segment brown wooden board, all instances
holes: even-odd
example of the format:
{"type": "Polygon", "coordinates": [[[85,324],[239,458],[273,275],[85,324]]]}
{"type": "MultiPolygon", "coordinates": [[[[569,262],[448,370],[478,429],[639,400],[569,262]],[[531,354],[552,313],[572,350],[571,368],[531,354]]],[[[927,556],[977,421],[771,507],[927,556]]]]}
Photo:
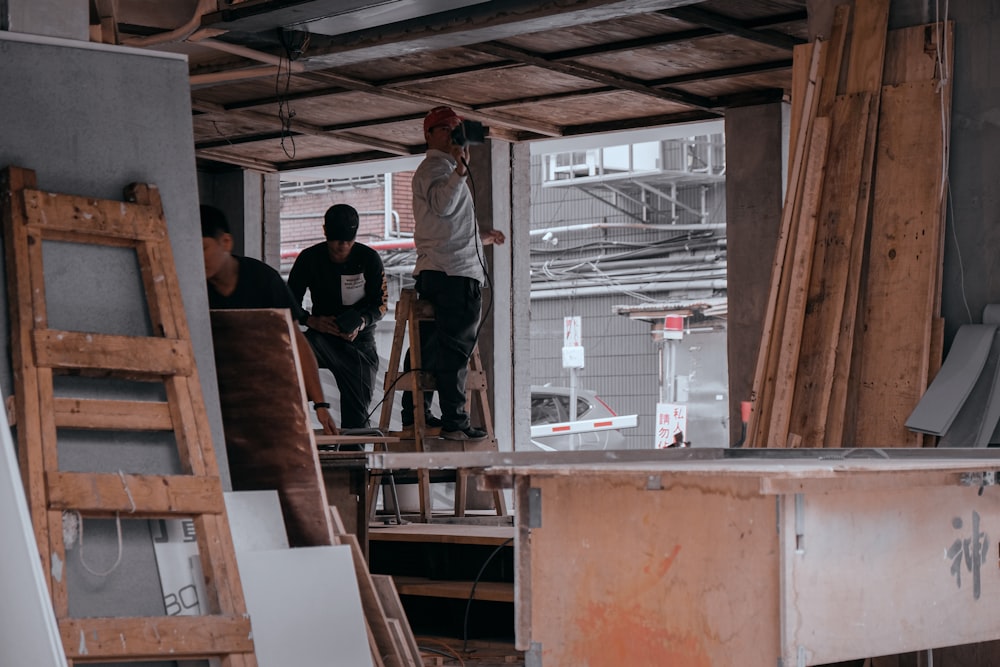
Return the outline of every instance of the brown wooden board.
{"type": "Polygon", "coordinates": [[[250,310],[212,310],[211,319],[222,416],[231,475],[234,490],[276,489],[280,499],[290,546],[317,546],[334,544],[326,496],[303,387],[290,314],[287,310],[254,309],[250,310]]]}
{"type": "Polygon", "coordinates": [[[421,664],[420,657],[420,652],[399,596],[396,585],[392,576],[373,574],[372,579],[375,590],[390,622],[394,633],[403,645],[405,655],[411,656],[416,664],[421,664]]]}
{"type": "Polygon", "coordinates": [[[799,352],[795,391],[788,428],[801,437],[805,447],[823,446],[825,439],[825,425],[832,373],[848,276],[850,250],[853,243],[864,241],[855,237],[855,203],[857,199],[865,136],[858,128],[866,127],[871,97],[864,94],[838,97],[833,104],[830,144],[819,212],[807,305],[801,335],[805,343],[799,352]]]}
{"type": "Polygon", "coordinates": [[[873,93],[877,91],[882,81],[890,0],[855,0],[849,59],[845,92],[849,94],[866,92],[873,93]]]}
{"type": "Polygon", "coordinates": [[[875,446],[919,446],[917,436],[905,428],[905,422],[926,389],[938,267],[941,214],[943,146],[942,137],[941,94],[935,80],[884,87],[882,94],[868,277],[862,316],[866,324],[859,351],[861,357],[854,443],[875,446]],[[901,317],[917,322],[917,326],[900,326],[901,317]]]}
{"type": "Polygon", "coordinates": [[[802,188],[794,249],[788,275],[788,295],[783,326],[780,340],[775,341],[778,358],[777,377],[782,379],[776,383],[769,430],[769,443],[781,443],[788,438],[790,417],[799,355],[802,342],[802,330],[806,312],[820,198],[822,192],[826,159],[830,136],[830,118],[821,117],[814,120],[808,151],[805,178],[802,188]]]}
{"type": "Polygon", "coordinates": [[[825,48],[822,42],[816,42],[810,54],[811,59],[803,103],[801,109],[802,115],[792,155],[790,185],[786,194],[772,268],[769,294],[753,381],[751,418],[748,427],[748,447],[765,447],[769,445],[768,431],[773,400],[778,357],[775,342],[781,334],[784,320],[784,310],[787,299],[787,268],[793,251],[797,220],[796,215],[800,193],[805,177],[807,155],[817,96],[817,88],[821,83],[820,65],[825,48]]]}

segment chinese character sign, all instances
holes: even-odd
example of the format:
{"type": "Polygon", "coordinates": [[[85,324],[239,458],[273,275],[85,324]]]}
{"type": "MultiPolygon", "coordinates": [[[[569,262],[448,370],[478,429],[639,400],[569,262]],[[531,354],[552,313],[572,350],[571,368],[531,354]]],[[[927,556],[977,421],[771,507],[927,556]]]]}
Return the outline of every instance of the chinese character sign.
{"type": "Polygon", "coordinates": [[[684,446],[684,433],[686,429],[687,406],[682,404],[657,403],[655,445],[656,449],[672,447],[684,446]]]}
{"type": "MultiPolygon", "coordinates": [[[[957,537],[946,551],[946,557],[951,562],[950,572],[955,579],[957,588],[962,588],[962,574],[965,570],[971,575],[973,599],[979,600],[981,593],[981,587],[982,565],[986,562],[990,547],[988,535],[980,530],[980,514],[973,510],[971,517],[971,525],[963,536],[957,537]]],[[[951,526],[958,531],[966,530],[962,517],[953,517],[951,526]]]]}
{"type": "Polygon", "coordinates": [[[564,334],[563,347],[578,347],[582,345],[582,324],[580,316],[568,316],[564,318],[564,334]]]}

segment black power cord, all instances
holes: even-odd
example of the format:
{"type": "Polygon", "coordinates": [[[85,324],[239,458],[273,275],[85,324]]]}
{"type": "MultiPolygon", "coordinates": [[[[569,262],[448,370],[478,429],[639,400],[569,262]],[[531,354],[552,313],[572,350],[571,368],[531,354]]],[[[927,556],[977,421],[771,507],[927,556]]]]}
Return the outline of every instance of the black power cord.
{"type": "Polygon", "coordinates": [[[514,538],[509,538],[496,547],[486,559],[481,567],[474,580],[467,602],[464,616],[463,629],[463,653],[467,652],[467,647],[469,639],[468,634],[468,623],[472,601],[474,600],[475,592],[479,582],[486,568],[493,558],[505,547],[513,542],[514,538]]]}

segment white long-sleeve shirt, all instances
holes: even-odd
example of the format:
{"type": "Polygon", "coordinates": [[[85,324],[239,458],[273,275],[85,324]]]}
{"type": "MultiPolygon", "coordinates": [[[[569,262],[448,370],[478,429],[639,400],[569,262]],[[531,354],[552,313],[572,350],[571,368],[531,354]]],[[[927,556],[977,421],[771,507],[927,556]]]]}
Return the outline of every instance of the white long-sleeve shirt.
{"type": "Polygon", "coordinates": [[[456,162],[451,155],[436,149],[429,149],[425,158],[418,167],[412,179],[413,208],[415,220],[414,240],[417,254],[414,276],[425,270],[442,271],[448,275],[469,277],[483,283],[485,276],[481,261],[483,251],[471,193],[466,183],[466,177],[455,173],[456,162]]]}

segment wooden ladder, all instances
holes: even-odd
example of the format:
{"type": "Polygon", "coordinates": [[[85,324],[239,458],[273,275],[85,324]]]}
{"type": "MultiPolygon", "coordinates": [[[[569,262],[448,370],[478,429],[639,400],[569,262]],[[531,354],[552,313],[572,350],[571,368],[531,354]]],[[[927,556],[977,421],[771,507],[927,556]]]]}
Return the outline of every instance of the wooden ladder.
{"type": "MultiPolygon", "coordinates": [[[[445,449],[449,445],[460,446],[463,451],[498,451],[487,391],[486,375],[482,365],[477,343],[469,359],[466,408],[474,422],[486,431],[488,437],[479,441],[450,441],[428,435],[422,407],[424,391],[434,391],[433,377],[430,373],[405,371],[401,366],[403,343],[409,333],[409,360],[411,369],[421,369],[420,321],[434,320],[433,305],[425,300],[419,300],[414,289],[403,289],[396,307],[394,336],[384,384],[384,398],[380,419],[380,429],[388,433],[394,402],[391,397],[398,391],[412,391],[414,406],[414,437],[400,442],[402,446],[420,452],[445,449]]],[[[418,474],[421,519],[426,522],[432,519],[429,470],[421,469],[418,474]]],[[[455,484],[455,516],[464,516],[467,502],[467,470],[456,469],[455,484]]],[[[498,515],[507,516],[505,500],[502,491],[493,491],[494,506],[498,515]]],[[[369,494],[369,503],[374,501],[376,491],[373,485],[369,494]]]]}
{"type": "Polygon", "coordinates": [[[37,191],[34,171],[9,166],[0,175],[15,392],[14,405],[20,465],[35,533],[68,663],[216,659],[225,667],[255,667],[256,659],[223,499],[223,492],[159,194],[154,185],[134,184],[125,189],[125,203],[37,191]],[[207,597],[202,616],[102,617],[70,617],[65,571],[66,551],[63,534],[63,515],[68,511],[82,518],[191,518],[194,524],[207,597]],[[43,266],[43,240],[133,249],[137,255],[153,336],[143,337],[49,329],[43,266]],[[183,474],[162,475],[60,471],[57,458],[57,439],[60,429],[173,432],[183,474]],[[113,400],[56,396],[54,389],[56,373],[163,383],[166,401],[113,400]]]}

